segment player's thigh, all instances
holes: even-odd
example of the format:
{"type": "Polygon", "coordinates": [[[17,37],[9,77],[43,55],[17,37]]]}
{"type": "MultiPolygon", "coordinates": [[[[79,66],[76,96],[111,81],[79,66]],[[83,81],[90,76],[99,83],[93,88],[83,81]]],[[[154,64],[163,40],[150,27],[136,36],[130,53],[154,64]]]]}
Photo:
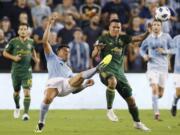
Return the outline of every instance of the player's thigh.
{"type": "Polygon", "coordinates": [[[22,81],[22,86],[24,90],[30,90],[32,86],[32,77],[26,77],[28,78],[24,78],[22,81]]]}
{"type": "Polygon", "coordinates": [[[115,84],[113,85],[117,85],[117,80],[113,73],[109,72],[102,72],[99,74],[101,82],[105,85],[108,86],[115,84]]]}
{"type": "Polygon", "coordinates": [[[132,96],[132,89],[128,82],[128,81],[123,79],[123,81],[119,80],[118,79],[116,88],[119,94],[125,99],[126,99],[132,96]]]}
{"type": "Polygon", "coordinates": [[[69,79],[69,82],[71,86],[76,87],[80,86],[83,82],[85,80],[82,78],[82,74],[80,73],[77,74],[73,77],[69,79]]]}
{"type": "Polygon", "coordinates": [[[13,73],[11,75],[13,87],[15,92],[19,92],[21,88],[21,81],[22,81],[20,77],[17,75],[19,74],[13,73]]]}
{"type": "Polygon", "coordinates": [[[161,72],[163,73],[159,73],[159,81],[158,85],[163,89],[164,89],[166,82],[168,78],[168,72],[161,72]]]}
{"type": "Polygon", "coordinates": [[[159,82],[159,73],[156,71],[147,71],[146,75],[150,85],[154,84],[158,84],[159,82]]]}

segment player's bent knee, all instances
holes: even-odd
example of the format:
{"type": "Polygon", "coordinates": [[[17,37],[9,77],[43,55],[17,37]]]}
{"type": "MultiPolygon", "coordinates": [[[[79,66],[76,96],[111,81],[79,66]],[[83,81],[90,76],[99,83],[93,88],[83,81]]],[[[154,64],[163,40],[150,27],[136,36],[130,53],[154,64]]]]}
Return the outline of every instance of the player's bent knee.
{"type": "Polygon", "coordinates": [[[117,81],[115,77],[112,77],[108,79],[108,87],[112,89],[115,89],[117,85],[117,81]]]}
{"type": "Polygon", "coordinates": [[[44,100],[45,105],[46,104],[50,104],[53,100],[54,99],[50,97],[46,97],[44,100]]]}
{"type": "Polygon", "coordinates": [[[14,96],[19,96],[20,92],[19,94],[19,90],[18,93],[16,90],[14,93],[14,96]]]}

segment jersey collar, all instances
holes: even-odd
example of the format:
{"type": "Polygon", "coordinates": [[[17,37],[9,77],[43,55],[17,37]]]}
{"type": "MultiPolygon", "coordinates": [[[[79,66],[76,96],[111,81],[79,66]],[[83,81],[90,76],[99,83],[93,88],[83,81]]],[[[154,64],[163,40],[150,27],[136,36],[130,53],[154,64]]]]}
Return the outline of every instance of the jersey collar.
{"type": "Polygon", "coordinates": [[[156,36],[153,32],[151,35],[153,38],[157,37],[158,38],[162,36],[163,32],[160,32],[159,35],[156,36]]]}

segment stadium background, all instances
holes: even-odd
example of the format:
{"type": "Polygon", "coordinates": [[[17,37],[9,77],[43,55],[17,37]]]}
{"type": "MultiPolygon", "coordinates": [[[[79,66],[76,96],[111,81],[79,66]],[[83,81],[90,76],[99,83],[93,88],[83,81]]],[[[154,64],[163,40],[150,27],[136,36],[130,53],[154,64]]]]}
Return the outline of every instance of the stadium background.
{"type": "MultiPolygon", "coordinates": [[[[131,35],[135,35],[140,34],[146,31],[146,26],[153,18],[155,8],[159,6],[168,6],[171,10],[172,15],[171,19],[163,24],[163,31],[169,33],[173,37],[180,33],[180,0],[0,0],[0,87],[0,134],[12,135],[31,135],[37,123],[39,111],[33,110],[30,111],[31,120],[23,124],[21,120],[14,120],[11,110],[4,109],[14,109],[14,105],[12,95],[13,91],[12,86],[10,71],[11,62],[3,57],[2,53],[7,42],[17,35],[16,31],[20,22],[25,22],[29,24],[30,28],[30,35],[35,41],[35,47],[41,60],[39,64],[33,66],[33,77],[32,98],[31,109],[39,109],[41,98],[42,100],[44,85],[47,78],[46,62],[44,58],[44,54],[42,48],[42,37],[47,21],[47,16],[54,14],[58,14],[59,18],[52,30],[51,42],[54,52],[58,46],[64,43],[73,43],[73,34],[77,27],[83,32],[82,40],[88,43],[88,48],[83,41],[81,45],[88,50],[84,53],[89,53],[89,57],[82,60],[77,54],[85,55],[74,43],[73,46],[69,63],[74,71],[78,72],[94,66],[99,62],[98,56],[95,61],[91,61],[91,52],[93,48],[93,44],[100,34],[107,32],[107,28],[109,20],[115,18],[119,18],[123,25],[123,31],[131,35]],[[94,1],[91,8],[85,3],[94,1]],[[83,61],[83,65],[76,66],[79,61],[83,61]],[[92,11],[96,8],[96,12],[92,11]]],[[[49,134],[60,135],[58,134],[69,135],[117,135],[120,133],[124,135],[141,135],[145,132],[140,132],[132,128],[132,122],[127,110],[122,110],[127,108],[125,103],[116,92],[114,107],[119,110],[115,110],[121,122],[116,123],[112,123],[106,119],[105,110],[81,110],[84,109],[106,109],[105,90],[104,86],[100,83],[98,75],[94,77],[96,83],[94,86],[76,95],[70,95],[66,97],[56,99],[50,108],[60,110],[50,111],[46,129],[44,134],[49,134]],[[77,111],[73,110],[61,110],[63,109],[82,109],[77,111]]],[[[176,118],[171,118],[169,110],[172,100],[172,96],[175,90],[172,79],[172,74],[170,74],[166,87],[165,95],[160,101],[160,108],[165,110],[161,110],[163,122],[155,122],[152,118],[152,110],[141,110],[151,108],[151,91],[145,76],[146,64],[139,54],[139,49],[136,45],[135,47],[130,47],[126,50],[125,65],[125,71],[128,79],[134,90],[133,93],[137,101],[142,119],[152,130],[148,135],[177,135],[180,133],[179,110],[176,118]]],[[[173,72],[174,56],[170,57],[169,71],[173,72]]]]}

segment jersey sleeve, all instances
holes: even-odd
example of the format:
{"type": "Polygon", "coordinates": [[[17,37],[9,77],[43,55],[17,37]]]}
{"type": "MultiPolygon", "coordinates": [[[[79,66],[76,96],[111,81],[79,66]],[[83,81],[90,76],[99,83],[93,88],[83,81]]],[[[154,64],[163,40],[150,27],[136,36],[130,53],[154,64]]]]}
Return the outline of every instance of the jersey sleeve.
{"type": "Polygon", "coordinates": [[[174,54],[175,52],[175,48],[176,48],[170,35],[168,33],[166,37],[167,39],[167,46],[168,48],[162,53],[165,54],[174,54]]]}
{"type": "Polygon", "coordinates": [[[148,48],[148,43],[146,38],[142,43],[140,49],[140,54],[143,58],[145,56],[148,48]]]}
{"type": "Polygon", "coordinates": [[[55,53],[53,51],[49,51],[51,52],[47,54],[46,52],[45,55],[47,61],[53,59],[55,59],[57,57],[55,53]]]}
{"type": "Polygon", "coordinates": [[[9,40],[11,41],[5,46],[5,51],[10,52],[8,53],[12,53],[13,49],[13,40],[9,40]]]}
{"type": "Polygon", "coordinates": [[[96,46],[96,45],[100,44],[104,44],[105,46],[105,36],[103,35],[99,37],[96,41],[94,45],[96,46]]]}

